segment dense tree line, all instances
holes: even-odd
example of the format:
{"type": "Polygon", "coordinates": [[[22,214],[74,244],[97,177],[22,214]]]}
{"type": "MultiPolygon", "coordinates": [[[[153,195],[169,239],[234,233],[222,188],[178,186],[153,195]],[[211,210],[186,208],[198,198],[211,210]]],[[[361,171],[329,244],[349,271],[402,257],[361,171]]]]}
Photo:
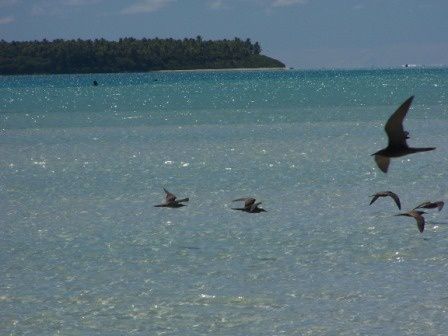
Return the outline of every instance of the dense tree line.
{"type": "Polygon", "coordinates": [[[238,38],[231,40],[204,40],[200,36],[181,40],[169,39],[144,39],[124,38],[114,42],[103,39],[87,40],[65,40],[59,39],[51,41],[45,40],[41,41],[13,42],[0,41],[0,74],[33,74],[56,73],[87,73],[128,72],[183,69],[230,68],[245,67],[249,68],[264,67],[284,67],[284,63],[260,54],[261,48],[258,42],[252,43],[250,39],[243,40],[238,38]]]}

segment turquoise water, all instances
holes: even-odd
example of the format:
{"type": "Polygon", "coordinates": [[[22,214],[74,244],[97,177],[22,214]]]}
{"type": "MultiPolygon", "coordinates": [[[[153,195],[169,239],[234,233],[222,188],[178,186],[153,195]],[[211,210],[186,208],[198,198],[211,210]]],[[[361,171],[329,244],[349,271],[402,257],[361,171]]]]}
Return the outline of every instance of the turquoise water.
{"type": "Polygon", "coordinates": [[[393,216],[398,210],[390,199],[380,199],[369,207],[371,193],[390,189],[399,194],[405,211],[426,200],[448,200],[448,69],[390,69],[386,70],[304,71],[165,72],[145,74],[125,74],[0,77],[0,266],[0,335],[444,335],[448,329],[448,217],[445,210],[428,213],[425,232],[420,235],[413,219],[393,216]],[[384,175],[376,167],[370,154],[384,147],[387,142],[383,128],[388,116],[412,93],[416,98],[405,122],[412,146],[437,146],[435,151],[392,160],[389,173],[384,175]],[[232,211],[232,199],[254,195],[268,212],[259,215],[232,211]],[[153,208],[164,199],[162,187],[191,201],[182,209],[153,208]],[[93,88],[94,78],[101,84],[93,88]]]}

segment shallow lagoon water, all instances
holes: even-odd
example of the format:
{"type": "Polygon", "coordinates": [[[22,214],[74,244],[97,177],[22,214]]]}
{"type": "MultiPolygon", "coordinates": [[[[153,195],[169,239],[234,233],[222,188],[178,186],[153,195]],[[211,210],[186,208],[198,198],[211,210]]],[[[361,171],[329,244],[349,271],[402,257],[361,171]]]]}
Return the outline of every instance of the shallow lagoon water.
{"type": "Polygon", "coordinates": [[[448,215],[431,211],[424,234],[420,234],[412,218],[393,216],[398,210],[391,200],[380,199],[369,207],[370,195],[379,190],[393,190],[400,195],[404,209],[410,209],[423,200],[448,199],[448,110],[448,69],[393,69],[346,71],[252,71],[0,77],[0,211],[0,245],[0,332],[6,335],[432,335],[443,335],[448,329],[448,215]],[[435,151],[393,160],[388,175],[380,173],[370,155],[387,144],[383,126],[388,116],[411,94],[417,96],[405,122],[413,146],[437,146],[435,151]],[[232,199],[249,195],[261,200],[268,213],[250,214],[231,211],[232,199]],[[180,209],[153,208],[163,200],[163,186],[180,197],[191,197],[188,206],[180,209]],[[101,84],[97,88],[91,85],[94,78],[101,84]]]}

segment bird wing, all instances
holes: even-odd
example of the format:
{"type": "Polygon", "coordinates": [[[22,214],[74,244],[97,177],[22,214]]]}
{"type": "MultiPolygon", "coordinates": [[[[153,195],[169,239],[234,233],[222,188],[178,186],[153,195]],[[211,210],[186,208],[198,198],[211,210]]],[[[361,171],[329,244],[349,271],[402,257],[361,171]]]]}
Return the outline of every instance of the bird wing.
{"type": "Polygon", "coordinates": [[[375,155],[374,157],[377,164],[381,171],[382,171],[385,173],[387,173],[390,162],[390,158],[383,156],[379,155],[375,155]]]}
{"type": "Polygon", "coordinates": [[[373,197],[369,205],[373,204],[379,197],[380,196],[376,194],[374,195],[373,196],[373,197]]]}
{"type": "Polygon", "coordinates": [[[403,126],[403,121],[411,104],[413,100],[414,96],[409,97],[392,115],[388,120],[385,126],[385,130],[387,134],[389,141],[389,146],[396,147],[400,147],[404,146],[407,147],[406,139],[407,139],[409,133],[404,131],[403,126]]]}
{"type": "Polygon", "coordinates": [[[436,202],[436,203],[438,207],[438,211],[441,211],[442,210],[444,206],[444,202],[443,201],[440,201],[436,202]]]}
{"type": "Polygon", "coordinates": [[[423,202],[414,208],[413,210],[417,209],[422,208],[432,203],[428,201],[424,201],[426,202],[423,202]]]}
{"type": "Polygon", "coordinates": [[[165,191],[166,195],[166,203],[171,203],[175,201],[176,200],[176,196],[168,191],[164,188],[162,189],[165,191]]]}
{"type": "Polygon", "coordinates": [[[401,210],[401,205],[400,200],[397,194],[394,193],[389,191],[388,193],[388,197],[389,195],[395,202],[398,208],[401,210]]]}
{"type": "Polygon", "coordinates": [[[425,221],[424,217],[419,213],[414,211],[411,211],[412,217],[414,217],[415,218],[417,222],[417,226],[419,230],[420,234],[421,233],[424,231],[425,221]]]}
{"type": "Polygon", "coordinates": [[[246,207],[250,207],[255,203],[256,199],[254,198],[248,197],[244,197],[246,198],[241,198],[233,200],[233,202],[239,201],[243,201],[245,202],[244,205],[246,207]]]}

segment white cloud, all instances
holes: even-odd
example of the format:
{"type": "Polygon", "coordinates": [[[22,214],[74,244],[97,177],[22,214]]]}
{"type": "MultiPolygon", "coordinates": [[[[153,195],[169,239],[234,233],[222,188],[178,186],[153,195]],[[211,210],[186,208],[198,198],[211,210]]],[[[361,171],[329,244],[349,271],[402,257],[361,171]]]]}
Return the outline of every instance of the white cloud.
{"type": "Polygon", "coordinates": [[[6,17],[0,17],[0,25],[10,24],[11,23],[15,21],[14,17],[10,16],[6,17]]]}
{"type": "Polygon", "coordinates": [[[121,12],[123,14],[132,14],[145,13],[154,12],[159,10],[167,5],[174,0],[142,0],[128,7],[123,9],[121,12]]]}
{"type": "Polygon", "coordinates": [[[297,4],[305,4],[309,1],[307,0],[274,0],[272,3],[272,7],[284,7],[297,4]]]}

